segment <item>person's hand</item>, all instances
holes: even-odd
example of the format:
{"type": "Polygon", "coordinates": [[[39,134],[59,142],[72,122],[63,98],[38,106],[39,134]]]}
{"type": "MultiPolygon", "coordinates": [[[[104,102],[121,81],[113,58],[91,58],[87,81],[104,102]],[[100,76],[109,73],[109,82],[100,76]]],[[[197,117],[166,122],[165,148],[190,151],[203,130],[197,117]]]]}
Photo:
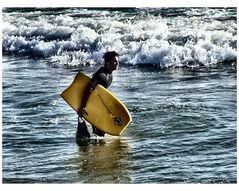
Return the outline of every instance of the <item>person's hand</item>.
{"type": "Polygon", "coordinates": [[[79,116],[83,116],[84,114],[88,115],[86,108],[80,108],[78,112],[77,112],[79,116]]]}

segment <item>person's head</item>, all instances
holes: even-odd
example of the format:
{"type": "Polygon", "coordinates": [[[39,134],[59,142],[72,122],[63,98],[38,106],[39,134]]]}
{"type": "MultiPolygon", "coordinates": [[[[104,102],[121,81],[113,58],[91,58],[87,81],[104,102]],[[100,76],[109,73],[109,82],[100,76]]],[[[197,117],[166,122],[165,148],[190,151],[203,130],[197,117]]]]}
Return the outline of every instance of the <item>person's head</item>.
{"type": "Polygon", "coordinates": [[[105,62],[105,66],[111,71],[116,70],[118,66],[119,62],[119,60],[118,56],[119,56],[117,52],[113,51],[108,51],[110,52],[106,52],[103,57],[105,62]]]}

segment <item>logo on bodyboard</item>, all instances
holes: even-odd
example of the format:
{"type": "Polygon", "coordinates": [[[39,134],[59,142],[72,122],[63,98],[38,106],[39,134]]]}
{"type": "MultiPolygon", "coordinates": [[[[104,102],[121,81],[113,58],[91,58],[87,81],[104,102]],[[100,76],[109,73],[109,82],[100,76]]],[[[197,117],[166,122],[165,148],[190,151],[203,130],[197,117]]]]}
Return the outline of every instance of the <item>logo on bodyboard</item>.
{"type": "Polygon", "coordinates": [[[113,119],[115,125],[121,126],[122,124],[122,119],[120,117],[116,116],[114,116],[113,119]]]}

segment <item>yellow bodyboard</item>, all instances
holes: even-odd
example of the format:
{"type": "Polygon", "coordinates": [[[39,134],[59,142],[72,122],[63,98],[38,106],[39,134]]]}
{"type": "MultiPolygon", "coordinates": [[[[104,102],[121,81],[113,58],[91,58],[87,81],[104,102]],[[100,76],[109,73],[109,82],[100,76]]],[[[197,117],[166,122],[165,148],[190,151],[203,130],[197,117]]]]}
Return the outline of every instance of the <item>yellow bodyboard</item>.
{"type": "MultiPolygon", "coordinates": [[[[83,118],[100,130],[108,134],[118,136],[122,134],[125,129],[130,123],[132,120],[131,116],[128,110],[124,104],[115,96],[109,91],[101,85],[97,85],[95,89],[91,93],[88,99],[86,107],[88,115],[84,113],[83,118]]],[[[90,78],[83,73],[79,72],[70,86],[65,90],[61,93],[61,97],[77,112],[80,108],[83,96],[85,89],[90,81],[90,78]]]]}

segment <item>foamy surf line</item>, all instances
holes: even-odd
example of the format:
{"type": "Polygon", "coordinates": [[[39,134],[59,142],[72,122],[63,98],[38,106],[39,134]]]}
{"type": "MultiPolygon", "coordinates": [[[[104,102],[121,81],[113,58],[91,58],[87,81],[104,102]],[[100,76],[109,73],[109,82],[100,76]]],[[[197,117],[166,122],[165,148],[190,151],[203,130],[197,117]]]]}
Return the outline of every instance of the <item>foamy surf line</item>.
{"type": "Polygon", "coordinates": [[[162,68],[173,67],[182,67],[208,66],[220,63],[231,63],[236,62],[237,52],[237,37],[236,8],[126,8],[118,8],[114,9],[106,8],[31,8],[9,8],[3,10],[3,53],[6,55],[26,55],[32,57],[39,57],[47,59],[51,62],[58,65],[71,65],[75,66],[80,65],[101,63],[103,53],[108,50],[114,50],[120,52],[120,62],[130,65],[155,65],[162,68]]]}

